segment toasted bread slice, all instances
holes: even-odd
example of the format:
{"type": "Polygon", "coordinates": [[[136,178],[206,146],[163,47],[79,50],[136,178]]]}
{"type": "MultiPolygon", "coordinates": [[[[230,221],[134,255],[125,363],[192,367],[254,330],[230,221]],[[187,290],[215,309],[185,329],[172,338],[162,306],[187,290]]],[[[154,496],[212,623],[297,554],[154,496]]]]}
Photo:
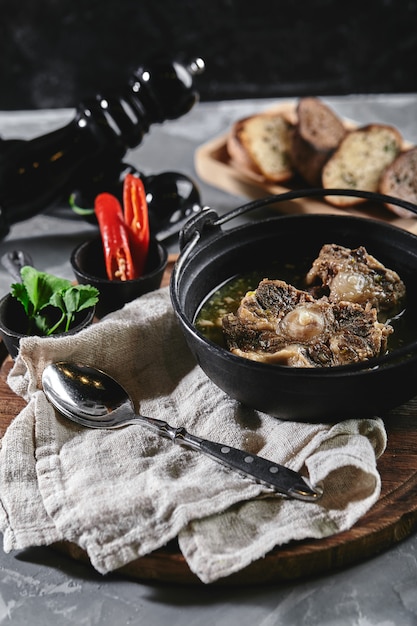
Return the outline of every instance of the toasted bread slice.
{"type": "MultiPolygon", "coordinates": [[[[330,188],[351,189],[378,192],[381,177],[385,170],[396,158],[400,152],[402,143],[401,133],[394,127],[387,125],[374,123],[349,132],[342,141],[337,149],[324,166],[322,173],[322,186],[326,189],[330,188]]],[[[356,205],[365,199],[347,196],[329,196],[325,199],[335,206],[343,207],[356,205]]]]}
{"type": "Polygon", "coordinates": [[[263,113],[240,120],[234,124],[228,136],[227,147],[229,155],[235,167],[255,178],[270,182],[281,182],[289,180],[294,174],[289,155],[291,136],[293,125],[282,113],[263,113]]]}
{"type": "Polygon", "coordinates": [[[297,116],[298,120],[293,132],[290,151],[291,159],[294,167],[309,185],[320,186],[323,166],[337,148],[347,132],[342,121],[333,110],[317,97],[304,97],[299,100],[297,107],[297,116]]]}
{"type": "MultiPolygon", "coordinates": [[[[412,202],[417,205],[417,146],[398,155],[396,159],[387,167],[382,176],[380,182],[379,191],[384,194],[412,202]]],[[[417,217],[416,214],[401,207],[388,203],[387,202],[386,207],[400,217],[417,217]]]]}

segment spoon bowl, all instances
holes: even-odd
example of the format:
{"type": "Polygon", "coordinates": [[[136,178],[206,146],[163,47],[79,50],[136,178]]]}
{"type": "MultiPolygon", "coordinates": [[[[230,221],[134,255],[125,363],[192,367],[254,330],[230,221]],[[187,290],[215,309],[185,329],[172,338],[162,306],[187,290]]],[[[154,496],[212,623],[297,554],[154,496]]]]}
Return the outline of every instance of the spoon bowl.
{"type": "Polygon", "coordinates": [[[73,421],[89,428],[111,428],[120,427],[126,424],[126,420],[132,418],[133,414],[132,404],[124,388],[111,377],[96,369],[64,362],[48,365],[43,372],[42,381],[45,394],[49,400],[64,416],[73,421]]]}
{"type": "Polygon", "coordinates": [[[43,371],[42,382],[45,395],[51,403],[61,414],[80,425],[91,428],[104,428],[109,429],[138,424],[144,425],[160,435],[184,446],[205,453],[216,461],[269,487],[274,491],[299,500],[314,501],[320,497],[321,491],[310,486],[306,479],[292,470],[263,458],[229,446],[209,441],[188,433],[183,427],[176,428],[161,420],[136,414],[131,400],[124,388],[113,378],[99,369],[69,362],[50,363],[43,371]]]}

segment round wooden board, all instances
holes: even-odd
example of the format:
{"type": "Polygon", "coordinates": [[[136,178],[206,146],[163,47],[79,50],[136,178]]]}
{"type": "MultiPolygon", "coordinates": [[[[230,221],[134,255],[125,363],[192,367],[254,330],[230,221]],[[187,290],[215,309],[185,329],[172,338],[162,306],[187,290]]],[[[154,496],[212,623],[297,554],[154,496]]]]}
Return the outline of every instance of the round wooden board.
{"type": "MultiPolygon", "coordinates": [[[[295,542],[273,550],[269,554],[237,573],[216,583],[223,586],[242,585],[254,585],[287,581],[328,573],[374,556],[410,535],[417,527],[417,397],[408,403],[384,416],[388,437],[387,450],[377,462],[382,481],[382,492],[378,501],[366,515],[350,530],[325,539],[295,542]]],[[[191,572],[176,543],[173,542],[164,548],[132,562],[119,571],[124,574],[142,580],[153,580],[183,584],[202,584],[200,580],[191,572]]],[[[1,341],[0,343],[0,438],[4,433],[7,427],[24,406],[24,401],[13,393],[5,380],[12,364],[1,341]]],[[[88,562],[87,554],[74,544],[61,543],[52,546],[75,559],[88,562]]],[[[169,268],[163,284],[168,284],[169,268]]]]}

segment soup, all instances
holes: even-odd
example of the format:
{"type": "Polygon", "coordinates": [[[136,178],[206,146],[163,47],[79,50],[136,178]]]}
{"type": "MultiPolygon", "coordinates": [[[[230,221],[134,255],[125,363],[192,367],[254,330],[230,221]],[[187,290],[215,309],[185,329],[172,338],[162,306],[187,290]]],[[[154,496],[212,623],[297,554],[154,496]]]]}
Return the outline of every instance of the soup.
{"type": "MultiPolygon", "coordinates": [[[[236,313],[243,299],[247,293],[256,290],[260,282],[266,278],[283,281],[301,290],[307,290],[306,275],[311,266],[311,260],[304,259],[298,264],[275,265],[271,267],[232,277],[213,291],[203,302],[196,315],[194,322],[198,331],[211,341],[227,349],[222,321],[225,316],[236,313]]],[[[379,321],[390,324],[394,331],[388,338],[387,350],[391,351],[409,342],[412,337],[411,317],[403,301],[401,306],[386,312],[379,312],[379,321]]]]}

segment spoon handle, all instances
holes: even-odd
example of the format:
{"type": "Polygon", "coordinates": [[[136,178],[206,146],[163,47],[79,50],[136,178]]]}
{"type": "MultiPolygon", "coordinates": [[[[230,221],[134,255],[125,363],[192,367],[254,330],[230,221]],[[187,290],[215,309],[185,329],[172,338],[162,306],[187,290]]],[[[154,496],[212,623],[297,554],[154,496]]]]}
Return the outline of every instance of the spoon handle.
{"type": "Polygon", "coordinates": [[[183,427],[176,428],[161,420],[153,418],[136,415],[135,422],[139,421],[153,430],[179,444],[206,454],[215,460],[269,487],[274,491],[288,496],[295,499],[312,502],[318,500],[321,495],[321,491],[310,486],[304,477],[300,474],[282,465],[277,464],[264,458],[233,447],[211,441],[192,435],[183,427]]]}
{"type": "Polygon", "coordinates": [[[25,265],[33,266],[33,262],[31,256],[26,252],[22,250],[12,250],[3,254],[1,258],[1,262],[4,267],[13,279],[18,282],[22,282],[20,271],[25,265]]]}
{"type": "Polygon", "coordinates": [[[312,488],[300,474],[284,466],[275,463],[257,455],[254,455],[242,450],[207,440],[202,440],[199,448],[201,452],[245,475],[253,478],[257,481],[270,487],[275,491],[293,498],[306,501],[315,501],[320,497],[321,493],[317,490],[312,488]]]}

